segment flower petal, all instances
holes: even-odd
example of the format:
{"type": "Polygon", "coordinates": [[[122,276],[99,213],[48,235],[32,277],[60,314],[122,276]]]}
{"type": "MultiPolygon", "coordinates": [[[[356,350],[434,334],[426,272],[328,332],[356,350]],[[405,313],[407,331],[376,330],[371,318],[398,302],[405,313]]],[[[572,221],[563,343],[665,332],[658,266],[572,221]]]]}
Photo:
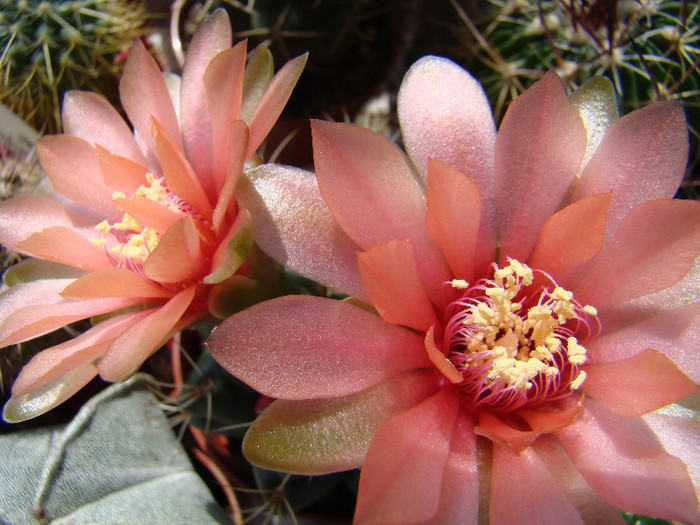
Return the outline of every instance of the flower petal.
{"type": "Polygon", "coordinates": [[[534,442],[541,433],[536,430],[521,430],[503,420],[508,416],[501,417],[488,411],[481,411],[477,414],[478,424],[474,428],[474,433],[485,437],[514,453],[520,453],[534,442]]]}
{"type": "Polygon", "coordinates": [[[305,66],[308,54],[304,54],[289,61],[276,73],[268,85],[253,114],[250,121],[250,138],[246,158],[253,154],[263,141],[278,118],[287,102],[305,66]]]}
{"type": "Polygon", "coordinates": [[[401,153],[391,142],[370,130],[346,124],[312,121],[314,160],[321,194],[335,218],[348,235],[364,249],[395,239],[407,239],[412,242],[418,270],[426,286],[426,290],[433,301],[439,301],[441,284],[450,278],[448,269],[437,248],[428,235],[425,223],[425,207],[422,189],[414,178],[401,153]]]}
{"type": "Polygon", "coordinates": [[[263,95],[273,76],[274,70],[273,56],[266,45],[261,44],[251,51],[249,60],[245,69],[243,89],[243,96],[240,117],[249,125],[263,95]]]}
{"type": "Polygon", "coordinates": [[[453,434],[459,407],[457,394],[449,389],[442,389],[416,406],[383,422],[373,437],[363,465],[358,491],[358,496],[354,519],[356,523],[370,524],[377,523],[420,523],[430,519],[438,512],[441,494],[442,479],[450,452],[450,441],[453,434]]]}
{"type": "Polygon", "coordinates": [[[533,267],[547,272],[556,278],[558,284],[566,288],[575,280],[583,266],[597,256],[602,249],[605,236],[606,217],[611,198],[610,194],[598,194],[575,202],[551,216],[543,225],[532,255],[528,263],[533,267]]]}
{"type": "Polygon", "coordinates": [[[66,135],[51,135],[40,138],[36,143],[37,152],[42,166],[46,172],[55,190],[71,200],[106,217],[115,219],[122,217],[112,200],[113,190],[106,185],[103,181],[95,149],[83,139],[66,135]]]}
{"type": "Polygon", "coordinates": [[[495,443],[494,448],[491,493],[489,512],[490,523],[552,523],[583,524],[581,517],[532,448],[528,448],[518,454],[495,443]]]}
{"type": "Polygon", "coordinates": [[[644,422],[637,418],[623,419],[611,413],[587,397],[584,401],[585,415],[578,419],[567,429],[557,432],[555,436],[591,487],[606,501],[616,507],[630,512],[692,523],[699,521],[698,505],[694,489],[685,466],[679,459],[666,453],[644,422]]]}
{"type": "Polygon", "coordinates": [[[581,283],[572,290],[577,298],[600,309],[606,306],[645,295],[663,289],[676,283],[687,273],[700,249],[700,202],[660,199],[643,203],[636,207],[625,217],[610,244],[605,248],[581,283]]]}
{"type": "Polygon", "coordinates": [[[686,376],[664,355],[654,349],[647,349],[632,357],[621,360],[583,366],[587,375],[581,389],[617,415],[624,417],[637,416],[655,410],[698,391],[696,384],[686,376]]]}
{"type": "Polygon", "coordinates": [[[137,144],[130,128],[117,111],[104,97],[91,92],[70,90],[66,92],[63,99],[62,120],[65,133],[82,139],[95,146],[99,145],[102,149],[140,164],[146,163],[146,159],[137,144]]]}
{"type": "Polygon", "coordinates": [[[81,277],[70,284],[59,294],[66,299],[80,299],[114,297],[132,297],[153,298],[172,297],[173,291],[155,285],[127,268],[109,267],[96,270],[81,277]]]}
{"type": "MultiPolygon", "coordinates": [[[[426,224],[428,232],[443,254],[453,276],[473,283],[475,271],[483,272],[484,261],[476,262],[476,252],[480,227],[482,204],[479,191],[475,183],[451,167],[436,160],[428,159],[428,181],[426,199],[426,224]]],[[[487,265],[491,263],[496,245],[492,245],[492,252],[487,265]]]]}
{"type": "Polygon", "coordinates": [[[546,220],[557,211],[576,176],[586,147],[586,132],[578,112],[569,102],[562,83],[554,72],[550,71],[523,94],[515,99],[506,112],[496,140],[495,173],[498,222],[501,246],[501,259],[507,256],[526,261],[535,244],[539,231],[546,220]]]}
{"type": "Polygon", "coordinates": [[[246,434],[243,444],[243,451],[247,459],[256,465],[264,468],[308,475],[317,475],[357,468],[361,466],[373,435],[382,421],[419,403],[434,392],[437,386],[431,373],[424,370],[415,370],[394,376],[366,390],[344,397],[298,401],[276,400],[256,419],[246,434]]]}
{"type": "Polygon", "coordinates": [[[94,148],[96,149],[97,157],[104,184],[113,189],[121,192],[125,194],[134,194],[140,186],[147,183],[146,175],[147,169],[140,163],[135,162],[125,157],[116,155],[98,145],[94,148]]]}
{"type": "Polygon", "coordinates": [[[179,220],[181,220],[182,215],[170,209],[162,204],[152,200],[147,197],[138,195],[135,195],[130,197],[115,199],[115,204],[125,213],[129,214],[141,227],[150,228],[162,235],[179,220]]]}
{"type": "Polygon", "coordinates": [[[251,214],[255,241],[265,253],[288,268],[322,284],[365,301],[369,300],[361,282],[357,261],[356,252],[361,249],[340,228],[331,214],[321,196],[314,173],[291,167],[267,164],[244,173],[236,189],[236,198],[251,214]]]}
{"type": "Polygon", "coordinates": [[[597,193],[612,192],[613,196],[609,219],[611,229],[616,228],[622,219],[634,206],[652,199],[673,197],[684,175],[688,157],[688,132],[683,109],[680,103],[666,102],[657,102],[627,114],[609,128],[595,154],[584,170],[574,194],[575,200],[597,193]]]}
{"type": "Polygon", "coordinates": [[[248,143],[248,129],[243,121],[239,120],[230,123],[228,136],[229,142],[225,148],[229,155],[225,160],[224,175],[225,179],[222,185],[218,190],[218,199],[213,212],[212,221],[214,228],[218,232],[227,214],[232,208],[230,205],[233,199],[235,187],[243,170],[245,158],[245,153],[248,143]]]}
{"type": "Polygon", "coordinates": [[[226,237],[220,243],[212,258],[211,268],[211,272],[202,279],[203,284],[217,284],[231,277],[240,267],[244,262],[253,245],[253,235],[250,216],[247,210],[243,209],[239,213],[237,218],[226,237]]]}
{"type": "Polygon", "coordinates": [[[26,239],[18,243],[16,247],[21,252],[76,267],[85,270],[90,271],[112,265],[104,249],[94,245],[87,239],[72,229],[64,226],[57,226],[45,229],[31,235],[26,239]]]}
{"type": "Polygon", "coordinates": [[[135,372],[147,357],[165,343],[170,336],[172,330],[186,311],[194,297],[196,287],[192,286],[181,291],[165,304],[146,317],[140,320],[129,328],[114,341],[97,365],[100,376],[107,381],[122,381],[135,372]]]}
{"type": "Polygon", "coordinates": [[[200,247],[200,239],[192,216],[188,215],[174,224],[162,237],[156,247],[144,262],[143,267],[144,274],[152,280],[163,283],[177,283],[186,281],[206,271],[207,262],[202,257],[200,247]]]}
{"type": "Polygon", "coordinates": [[[215,329],[207,343],[213,357],[231,373],[266,396],[287,399],[305,399],[342,396],[358,392],[403,371],[430,366],[420,336],[406,329],[387,324],[377,316],[344,302],[319,297],[301,296],[286,296],[261,303],[232,316],[215,329]]]}
{"type": "Polygon", "coordinates": [[[437,317],[418,275],[411,243],[406,240],[394,240],[375,246],[369,250],[358,253],[358,263],[364,286],[374,306],[385,321],[392,324],[401,325],[424,332],[437,321],[437,317]]]}

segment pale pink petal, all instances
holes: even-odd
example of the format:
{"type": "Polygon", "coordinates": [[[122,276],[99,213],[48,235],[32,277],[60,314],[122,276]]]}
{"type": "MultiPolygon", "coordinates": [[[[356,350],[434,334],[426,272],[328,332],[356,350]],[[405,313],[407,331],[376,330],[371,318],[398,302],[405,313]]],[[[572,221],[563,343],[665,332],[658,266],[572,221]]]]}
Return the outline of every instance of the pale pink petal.
{"type": "Polygon", "coordinates": [[[423,332],[438,321],[435,312],[418,275],[411,243],[406,240],[395,240],[375,246],[367,251],[358,253],[358,261],[363,283],[371,302],[386,322],[411,328],[423,332]]]}
{"type": "Polygon", "coordinates": [[[223,185],[217,188],[218,196],[214,210],[212,220],[214,229],[218,232],[227,214],[231,209],[230,205],[233,199],[235,187],[243,170],[245,158],[245,153],[248,143],[248,129],[243,121],[239,120],[230,123],[228,136],[229,142],[224,150],[228,152],[226,160],[224,175],[225,179],[223,185]]]}
{"type": "MultiPolygon", "coordinates": [[[[243,80],[247,46],[247,41],[242,41],[233,48],[222,52],[212,59],[204,74],[204,82],[212,129],[212,156],[213,167],[212,176],[217,192],[222,187],[225,179],[228,160],[224,154],[227,150],[231,141],[229,137],[231,123],[239,119],[242,99],[243,80]]],[[[244,153],[248,150],[246,145],[244,153]]]]}
{"type": "Polygon", "coordinates": [[[94,245],[87,239],[73,229],[62,226],[48,228],[33,234],[16,245],[18,251],[42,258],[76,267],[85,270],[90,271],[112,265],[106,254],[105,249],[94,245]]]}
{"type": "Polygon", "coordinates": [[[477,525],[479,517],[479,484],[476,443],[476,437],[472,432],[474,424],[464,412],[460,411],[450,443],[450,450],[442,481],[441,495],[438,514],[429,522],[434,525],[450,524],[477,525]]]}
{"type": "Polygon", "coordinates": [[[586,146],[586,132],[578,112],[570,103],[565,93],[563,84],[554,72],[550,71],[523,94],[514,100],[505,115],[496,140],[495,174],[498,223],[502,260],[507,256],[526,261],[534,247],[540,230],[545,221],[558,210],[577,174],[586,146]]]}
{"type": "Polygon", "coordinates": [[[496,525],[518,523],[559,524],[580,524],[584,523],[576,509],[568,499],[558,484],[532,448],[525,449],[522,453],[516,454],[498,444],[494,444],[489,519],[490,523],[496,525]]]}
{"type": "Polygon", "coordinates": [[[94,93],[82,91],[67,91],[63,99],[62,120],[65,134],[78,137],[93,145],[98,145],[115,155],[123,157],[140,164],[146,163],[146,159],[137,144],[130,128],[117,111],[105,98],[94,93]]]}
{"type": "Polygon", "coordinates": [[[179,124],[166,83],[156,62],[150,55],[140,40],[136,39],[129,53],[119,87],[121,102],[139,138],[144,141],[148,148],[147,157],[151,162],[155,161],[155,144],[151,132],[153,119],[156,119],[173,139],[178,150],[182,152],[183,147],[179,124]]]}
{"type": "Polygon", "coordinates": [[[73,201],[108,218],[118,218],[122,215],[112,201],[113,190],[106,185],[103,181],[95,149],[83,139],[66,135],[53,135],[40,138],[36,143],[37,152],[42,166],[56,191],[73,201]]]}
{"type": "Polygon", "coordinates": [[[632,112],[622,117],[609,128],[596,152],[584,170],[574,194],[575,200],[597,193],[612,192],[613,196],[609,218],[609,227],[613,232],[624,216],[635,206],[647,200],[673,197],[684,175],[688,157],[688,131],[681,103],[658,102],[632,112]]]}
{"type": "Polygon", "coordinates": [[[482,212],[481,198],[476,184],[454,169],[439,161],[430,159],[428,165],[428,181],[426,197],[426,226],[431,237],[441,250],[453,275],[470,283],[474,282],[475,271],[481,273],[492,260],[495,254],[495,244],[488,263],[476,262],[476,252],[482,212]]]}
{"type": "Polygon", "coordinates": [[[591,488],[558,442],[550,436],[541,436],[532,446],[537,455],[554,479],[559,489],[563,491],[570,502],[577,510],[584,522],[589,524],[624,525],[626,522],[617,509],[602,500],[598,494],[591,488]]]}
{"type": "Polygon", "coordinates": [[[365,301],[369,301],[360,278],[356,254],[360,249],[338,225],[328,209],[320,194],[315,175],[311,172],[287,166],[266,164],[243,173],[236,190],[236,199],[251,213],[255,241],[262,250],[282,265],[322,284],[365,301]]]}
{"type": "Polygon", "coordinates": [[[108,187],[126,194],[132,194],[142,185],[147,183],[146,175],[147,169],[141,164],[124,157],[116,155],[98,145],[96,148],[97,157],[103,181],[108,187]]]}
{"type": "Polygon", "coordinates": [[[208,107],[204,75],[209,64],[217,54],[231,47],[232,39],[230,20],[225,11],[221,9],[216,11],[199,25],[187,50],[185,62],[182,73],[180,92],[180,113],[182,134],[187,155],[206,192],[210,197],[216,194],[212,178],[212,159],[214,153],[212,139],[212,114],[220,109],[208,107]]]}
{"type": "Polygon", "coordinates": [[[67,299],[80,299],[114,297],[132,297],[155,298],[171,297],[174,293],[173,291],[157,286],[134,272],[126,268],[108,267],[91,272],[77,279],[62,290],[60,295],[67,299]]]}
{"type": "Polygon", "coordinates": [[[192,216],[187,215],[172,226],[162,237],[156,247],[146,259],[143,265],[144,274],[152,280],[163,283],[179,283],[203,274],[207,269],[207,262],[202,256],[200,246],[200,238],[192,216]]]}
{"type": "Polygon", "coordinates": [[[247,460],[260,467],[307,475],[317,475],[357,468],[361,466],[373,435],[380,424],[387,418],[402,412],[421,402],[435,391],[437,386],[433,374],[425,370],[415,370],[394,376],[366,390],[344,397],[298,401],[276,400],[255,420],[246,434],[242,447],[247,460]]]}
{"type": "Polygon", "coordinates": [[[145,359],[166,342],[171,335],[173,328],[187,310],[194,297],[196,287],[192,286],[181,291],[160,308],[130,327],[114,341],[97,365],[100,376],[108,381],[122,381],[138,369],[145,359]]]}
{"type": "Polygon", "coordinates": [[[160,124],[158,121],[153,121],[153,132],[158,158],[163,171],[163,176],[168,190],[183,199],[209,221],[212,216],[212,206],[197,175],[173,139],[160,124]]]}
{"type": "Polygon", "coordinates": [[[575,281],[582,267],[597,256],[602,249],[605,236],[607,211],[610,203],[611,194],[599,194],[581,200],[570,205],[553,215],[544,223],[533,252],[528,262],[530,266],[547,272],[554,277],[559,285],[568,289],[570,284],[575,281]]]}
{"type": "Polygon", "coordinates": [[[71,369],[64,374],[28,393],[18,397],[13,396],[4,404],[2,417],[6,422],[13,423],[24,421],[39,416],[65,401],[85,386],[97,375],[97,371],[93,363],[88,362],[71,369]]]}
{"type": "Polygon", "coordinates": [[[312,128],[315,165],[320,189],[326,203],[340,225],[352,239],[365,249],[393,239],[407,239],[412,242],[418,270],[432,300],[437,303],[441,298],[439,291],[443,283],[451,278],[449,270],[437,248],[427,234],[423,190],[415,179],[399,150],[388,140],[365,128],[339,123],[312,121],[312,128]]]}
{"type": "Polygon", "coordinates": [[[584,343],[588,351],[587,356],[591,363],[607,362],[632,357],[641,349],[654,348],[667,356],[696,383],[700,383],[700,360],[692,349],[700,348],[700,325],[697,321],[700,315],[700,301],[660,313],[635,324],[630,323],[619,330],[612,332],[604,330],[603,334],[584,343]]]}
{"type": "Polygon", "coordinates": [[[250,138],[246,158],[253,154],[263,141],[278,118],[287,102],[304,68],[308,55],[304,54],[289,61],[274,75],[258,104],[250,121],[250,138]]]}
{"type": "Polygon", "coordinates": [[[34,305],[61,301],[60,292],[75,279],[68,278],[52,278],[46,279],[33,280],[29,282],[23,282],[6,289],[0,293],[0,328],[7,317],[14,312],[25,307],[34,305]]]}
{"type": "Polygon", "coordinates": [[[70,370],[88,362],[94,361],[102,355],[111,341],[136,322],[147,315],[151,311],[144,311],[122,315],[106,320],[78,336],[70,340],[42,351],[31,359],[22,369],[12,386],[12,393],[14,397],[22,396],[61,376],[70,370]]]}
{"type": "Polygon", "coordinates": [[[583,366],[587,375],[581,389],[616,414],[623,417],[637,416],[655,410],[698,391],[696,384],[686,376],[664,355],[653,349],[647,349],[630,358],[604,363],[594,364],[583,366]]]}
{"type": "Polygon", "coordinates": [[[695,491],[685,466],[679,459],[666,453],[646,424],[639,418],[621,418],[609,412],[588,397],[584,401],[585,413],[567,429],[557,432],[555,436],[591,487],[606,501],[615,507],[631,512],[666,519],[694,523],[700,519],[695,491]]]}
{"type": "Polygon", "coordinates": [[[474,427],[474,433],[487,438],[514,453],[520,453],[534,442],[541,433],[536,430],[521,430],[517,424],[509,424],[509,418],[505,415],[489,412],[491,411],[482,411],[477,414],[478,420],[477,426],[474,427]]]}
{"type": "Polygon", "coordinates": [[[643,203],[636,207],[625,217],[610,244],[605,248],[581,283],[572,289],[578,299],[599,308],[639,297],[668,287],[679,281],[689,270],[700,249],[700,202],[660,199],[643,203]]]}
{"type": "Polygon", "coordinates": [[[348,303],[324,298],[307,296],[286,296],[261,303],[232,316],[215,329],[208,341],[208,346],[214,358],[231,373],[265,395],[286,399],[305,399],[349,395],[369,387],[400,372],[430,366],[420,336],[406,329],[387,324],[377,316],[348,303]]]}
{"type": "Polygon", "coordinates": [[[373,437],[362,468],[354,519],[355,523],[370,524],[397,523],[421,523],[434,517],[440,504],[442,480],[450,452],[450,443],[454,430],[459,407],[457,394],[449,389],[441,389],[435,394],[416,406],[383,422],[373,437]]]}
{"type": "Polygon", "coordinates": [[[57,226],[72,227],[72,222],[67,211],[63,206],[54,200],[40,195],[28,194],[22,194],[7,200],[0,202],[0,243],[9,249],[16,250],[17,244],[33,234],[46,228],[57,226]]]}

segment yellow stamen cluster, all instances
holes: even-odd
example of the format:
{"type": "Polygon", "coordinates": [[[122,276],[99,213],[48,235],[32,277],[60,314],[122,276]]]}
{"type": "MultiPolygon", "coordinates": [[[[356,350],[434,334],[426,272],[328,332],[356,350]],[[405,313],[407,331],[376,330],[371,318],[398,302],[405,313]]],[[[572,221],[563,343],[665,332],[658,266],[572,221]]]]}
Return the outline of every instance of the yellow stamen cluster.
{"type": "MultiPolygon", "coordinates": [[[[522,304],[514,301],[523,288],[532,284],[534,279],[532,269],[512,258],[507,266],[495,270],[493,279],[483,292],[491,301],[477,301],[470,308],[462,323],[478,329],[466,343],[466,353],[488,356],[476,362],[471,361],[468,366],[490,363],[490,369],[487,374],[488,379],[493,383],[503,380],[508,387],[518,390],[527,390],[533,386],[532,380],[541,373],[550,378],[560,374],[554,355],[566,353],[565,357],[571,365],[582,365],[586,360],[586,350],[573,335],[563,340],[560,328],[570,320],[578,318],[577,305],[573,300],[573,293],[560,287],[542,295],[538,303],[524,312],[522,304]]],[[[569,386],[573,389],[580,387],[586,375],[581,371],[569,386]]],[[[591,316],[597,313],[593,307],[586,306],[582,309],[591,316]]],[[[452,286],[461,290],[462,281],[453,281],[452,286]]]]}

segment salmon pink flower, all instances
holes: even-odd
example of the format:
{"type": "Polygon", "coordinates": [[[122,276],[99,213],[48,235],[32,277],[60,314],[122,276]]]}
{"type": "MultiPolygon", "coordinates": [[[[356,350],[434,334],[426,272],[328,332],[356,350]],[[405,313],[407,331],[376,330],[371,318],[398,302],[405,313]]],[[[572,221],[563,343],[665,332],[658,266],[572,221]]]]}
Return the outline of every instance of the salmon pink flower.
{"type": "Polygon", "coordinates": [[[241,201],[251,211],[254,231],[262,247],[285,265],[353,297],[345,301],[306,296],[290,296],[266,301],[234,315],[217,327],[208,343],[213,355],[226,369],[275,401],[252,424],[243,443],[244,452],[255,465],[296,473],[320,474],[362,467],[355,517],[356,523],[622,523],[618,509],[675,520],[698,523],[697,425],[680,404],[660,409],[696,392],[700,374],[696,259],[700,246],[700,203],[671,199],[684,173],[689,145],[682,108],[674,103],[656,103],[618,119],[613,89],[604,79],[594,79],[570,98],[552,71],[512,103],[497,134],[483,89],[466,72],[448,60],[429,56],[411,67],[399,92],[399,117],[408,157],[378,134],[345,124],[313,122],[315,174],[289,167],[266,165],[249,172],[241,185],[241,201]]]}
{"type": "Polygon", "coordinates": [[[290,61],[272,78],[271,54],[264,48],[255,52],[246,69],[246,42],[232,46],[230,22],[224,11],[218,11],[202,24],[191,42],[181,77],[163,74],[139,40],[132,47],[120,85],[121,100],[134,131],[102,97],[86,92],[70,92],[65,96],[63,112],[64,135],[42,137],[35,146],[51,184],[54,198],[38,195],[22,195],[0,204],[0,241],[10,249],[51,262],[30,259],[11,270],[5,280],[18,282],[0,295],[0,347],[25,341],[86,317],[110,314],[79,337],[41,352],[25,366],[14,384],[13,393],[4,410],[5,420],[18,421],[39,415],[71,396],[97,374],[109,381],[121,381],[133,373],[149,355],[178,330],[210,313],[212,293],[239,269],[252,243],[248,214],[234,201],[234,187],[247,159],[251,159],[282,110],[303,68],[305,56],[290,61]]]}

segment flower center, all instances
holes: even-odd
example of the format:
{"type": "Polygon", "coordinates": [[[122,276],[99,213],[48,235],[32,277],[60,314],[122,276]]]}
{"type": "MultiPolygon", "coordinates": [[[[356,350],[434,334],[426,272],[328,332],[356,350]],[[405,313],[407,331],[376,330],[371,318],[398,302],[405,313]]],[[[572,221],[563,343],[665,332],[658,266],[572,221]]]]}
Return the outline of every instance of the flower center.
{"type": "Polygon", "coordinates": [[[573,293],[562,288],[545,272],[535,271],[512,258],[504,269],[494,265],[493,279],[483,279],[470,287],[465,281],[455,280],[446,284],[459,296],[446,308],[443,338],[443,351],[454,367],[462,374],[463,380],[456,385],[470,405],[509,411],[522,406],[566,397],[581,386],[587,374],[579,368],[586,360],[586,350],[580,343],[599,332],[600,328],[596,309],[591,306],[582,306],[573,298],[573,293]]]}

